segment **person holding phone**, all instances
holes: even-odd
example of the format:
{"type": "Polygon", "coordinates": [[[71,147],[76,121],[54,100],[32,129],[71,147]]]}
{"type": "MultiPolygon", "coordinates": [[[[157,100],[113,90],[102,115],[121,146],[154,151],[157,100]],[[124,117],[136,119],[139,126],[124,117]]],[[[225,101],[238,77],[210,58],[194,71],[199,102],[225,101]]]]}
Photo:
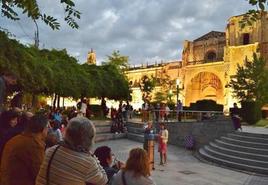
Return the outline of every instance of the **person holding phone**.
{"type": "Polygon", "coordinates": [[[100,146],[102,147],[98,147],[95,151],[94,154],[98,159],[100,161],[100,165],[102,166],[106,173],[108,178],[108,184],[111,184],[111,180],[115,174],[117,174],[118,171],[125,166],[121,161],[117,160],[117,159],[112,152],[111,148],[107,146],[100,146]]]}

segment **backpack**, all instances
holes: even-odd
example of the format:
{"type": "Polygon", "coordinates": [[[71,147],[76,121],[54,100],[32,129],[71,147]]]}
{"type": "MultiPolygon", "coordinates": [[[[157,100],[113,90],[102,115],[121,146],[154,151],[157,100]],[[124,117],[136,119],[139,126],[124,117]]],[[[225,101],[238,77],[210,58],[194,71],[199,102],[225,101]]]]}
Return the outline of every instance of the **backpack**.
{"type": "Polygon", "coordinates": [[[184,147],[189,150],[190,150],[194,149],[195,141],[193,136],[191,135],[187,135],[186,137],[185,135],[184,142],[184,147]]]}

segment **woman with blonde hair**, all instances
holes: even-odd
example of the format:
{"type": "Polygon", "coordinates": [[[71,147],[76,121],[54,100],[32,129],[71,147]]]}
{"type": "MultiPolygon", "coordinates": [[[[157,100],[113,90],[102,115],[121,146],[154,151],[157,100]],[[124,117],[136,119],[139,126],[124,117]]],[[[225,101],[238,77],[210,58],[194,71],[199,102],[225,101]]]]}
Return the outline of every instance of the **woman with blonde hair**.
{"type": "Polygon", "coordinates": [[[112,185],[155,185],[155,184],[150,175],[149,164],[148,156],[146,151],[143,149],[139,148],[135,148],[130,151],[129,156],[129,157],[126,163],[126,167],[122,170],[119,171],[114,177],[113,182],[112,180],[112,185]]]}

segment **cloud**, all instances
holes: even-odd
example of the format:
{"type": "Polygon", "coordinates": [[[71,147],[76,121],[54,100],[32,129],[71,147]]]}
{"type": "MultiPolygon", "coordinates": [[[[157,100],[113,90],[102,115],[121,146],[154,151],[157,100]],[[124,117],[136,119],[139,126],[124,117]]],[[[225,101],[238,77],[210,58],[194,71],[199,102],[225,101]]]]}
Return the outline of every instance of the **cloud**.
{"type": "MultiPolygon", "coordinates": [[[[137,0],[133,1],[119,0],[89,0],[82,0],[76,1],[77,9],[82,12],[81,20],[78,21],[80,28],[77,30],[73,30],[64,23],[63,18],[64,13],[61,5],[53,0],[39,1],[41,10],[59,19],[61,23],[61,31],[53,31],[47,26],[41,22],[38,22],[40,33],[40,47],[53,48],[61,49],[66,48],[70,54],[78,58],[81,63],[85,62],[88,51],[92,48],[96,51],[98,64],[104,61],[113,50],[120,50],[121,54],[129,56],[131,64],[152,63],[156,61],[180,60],[184,40],[193,40],[212,30],[220,31],[224,31],[228,18],[232,16],[244,13],[251,8],[246,1],[228,0],[182,0],[178,1],[174,0],[137,0]]],[[[16,22],[0,17],[0,25],[16,35],[17,39],[24,43],[33,43],[35,27],[34,23],[25,16],[21,16],[21,20],[16,22]]]]}

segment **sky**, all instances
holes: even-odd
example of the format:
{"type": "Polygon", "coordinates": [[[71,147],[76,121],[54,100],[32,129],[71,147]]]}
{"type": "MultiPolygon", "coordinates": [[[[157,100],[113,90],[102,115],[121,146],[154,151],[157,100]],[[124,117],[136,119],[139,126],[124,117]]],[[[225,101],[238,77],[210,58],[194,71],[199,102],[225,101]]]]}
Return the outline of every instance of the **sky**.
{"type": "MultiPolygon", "coordinates": [[[[224,31],[229,17],[245,13],[248,9],[252,8],[246,0],[76,0],[76,8],[83,14],[78,22],[80,29],[72,29],[63,21],[64,11],[58,0],[38,0],[42,12],[54,16],[61,24],[61,29],[55,32],[41,21],[38,22],[40,39],[40,48],[44,48],[67,49],[68,53],[75,57],[83,64],[86,60],[88,51],[93,48],[96,53],[97,59],[97,64],[107,60],[107,56],[111,54],[114,50],[119,50],[122,55],[129,56],[129,63],[132,65],[180,60],[183,48],[183,40],[193,40],[211,31],[224,31]]],[[[0,19],[0,26],[7,29],[16,36],[16,39],[25,44],[32,44],[34,41],[35,24],[30,19],[22,15],[20,20],[15,22],[1,16],[0,19]]]]}

